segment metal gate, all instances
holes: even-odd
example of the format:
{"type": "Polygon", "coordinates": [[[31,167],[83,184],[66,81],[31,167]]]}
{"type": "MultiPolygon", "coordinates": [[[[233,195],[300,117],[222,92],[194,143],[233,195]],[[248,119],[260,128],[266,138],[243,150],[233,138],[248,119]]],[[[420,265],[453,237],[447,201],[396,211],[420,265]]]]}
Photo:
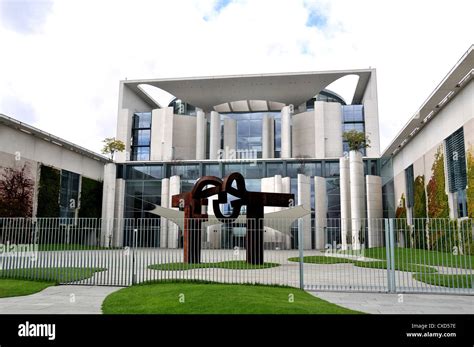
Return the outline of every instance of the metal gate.
{"type": "Polygon", "coordinates": [[[408,221],[404,219],[343,220],[339,219],[312,220],[303,218],[293,223],[287,220],[272,221],[265,224],[264,241],[264,264],[247,264],[245,248],[246,229],[242,222],[217,225],[204,225],[202,232],[200,264],[186,264],[183,260],[182,238],[180,228],[174,223],[163,218],[149,219],[116,219],[112,220],[51,218],[26,219],[20,218],[2,218],[0,222],[0,278],[12,278],[53,281],[64,284],[128,286],[149,281],[178,280],[273,284],[301,287],[305,290],[474,294],[473,220],[420,219],[408,221]],[[317,245],[319,250],[309,249],[317,245]]]}

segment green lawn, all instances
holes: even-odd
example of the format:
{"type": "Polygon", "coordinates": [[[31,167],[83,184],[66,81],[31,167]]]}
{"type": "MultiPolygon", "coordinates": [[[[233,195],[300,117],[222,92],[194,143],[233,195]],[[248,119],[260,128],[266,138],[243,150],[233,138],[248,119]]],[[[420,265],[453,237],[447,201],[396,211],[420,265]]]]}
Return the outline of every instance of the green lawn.
{"type": "MultiPolygon", "coordinates": [[[[358,267],[370,268],[377,269],[386,269],[387,267],[386,261],[359,261],[355,259],[351,259],[338,257],[324,256],[307,256],[303,258],[304,263],[315,264],[332,264],[347,263],[351,263],[358,267]]],[[[429,266],[425,266],[421,265],[402,262],[398,261],[399,262],[395,262],[395,270],[401,271],[412,272],[419,272],[434,273],[438,271],[434,268],[429,266]]],[[[288,258],[289,261],[298,262],[299,258],[298,257],[288,258]]]]}
{"type": "Polygon", "coordinates": [[[460,275],[438,274],[440,273],[431,274],[417,273],[412,276],[417,280],[429,284],[439,286],[451,288],[474,288],[474,275],[464,274],[460,275]]]}
{"type": "Polygon", "coordinates": [[[172,271],[178,271],[194,269],[205,268],[218,268],[239,270],[262,269],[270,268],[280,266],[280,264],[276,263],[266,263],[259,265],[250,264],[244,261],[224,261],[222,262],[214,262],[194,264],[183,263],[181,262],[173,263],[153,264],[148,266],[148,268],[153,270],[172,271]]]}
{"type": "MultiPolygon", "coordinates": [[[[423,264],[435,266],[442,266],[469,269],[474,269],[474,256],[468,255],[454,255],[453,253],[449,253],[419,249],[407,248],[395,248],[394,251],[395,260],[401,262],[419,264],[423,264]]],[[[386,259],[386,251],[385,247],[380,247],[378,248],[369,248],[364,250],[364,256],[369,258],[382,259],[386,259]]]]}
{"type": "Polygon", "coordinates": [[[54,286],[56,282],[34,281],[25,280],[9,279],[0,279],[0,298],[9,297],[29,295],[41,291],[46,288],[50,286],[54,286]]]}
{"type": "Polygon", "coordinates": [[[0,270],[0,279],[8,278],[11,279],[20,279],[42,281],[60,283],[78,281],[92,277],[95,272],[105,271],[105,268],[80,268],[68,267],[56,268],[26,268],[6,270],[0,270]]]}
{"type": "Polygon", "coordinates": [[[168,282],[135,285],[122,289],[109,295],[103,303],[102,309],[105,314],[351,314],[360,313],[336,305],[317,298],[297,288],[253,285],[237,285],[214,283],[168,282]]]}

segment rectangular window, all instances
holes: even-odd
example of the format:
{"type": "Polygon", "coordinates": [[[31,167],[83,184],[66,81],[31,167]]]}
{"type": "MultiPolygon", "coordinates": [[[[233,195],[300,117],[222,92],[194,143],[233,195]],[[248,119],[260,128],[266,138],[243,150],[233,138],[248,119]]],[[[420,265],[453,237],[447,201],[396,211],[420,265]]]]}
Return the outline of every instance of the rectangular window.
{"type": "Polygon", "coordinates": [[[413,207],[414,205],[414,176],[413,165],[410,165],[406,170],[405,168],[406,198],[406,203],[408,208],[413,207]]]}
{"type": "MultiPolygon", "coordinates": [[[[342,129],[343,133],[347,131],[356,130],[356,131],[365,133],[365,128],[364,109],[363,105],[342,105],[342,116],[343,120],[342,129]]],[[[349,152],[349,147],[347,142],[343,140],[343,152],[349,152]]],[[[366,154],[366,149],[364,148],[359,151],[365,156],[366,154]]]]}
{"type": "Polygon", "coordinates": [[[460,218],[466,217],[468,216],[467,205],[467,201],[466,190],[464,189],[462,190],[457,191],[456,195],[457,209],[457,217],[460,218]]]}
{"type": "Polygon", "coordinates": [[[463,128],[460,128],[445,140],[446,146],[446,156],[448,179],[449,191],[454,192],[465,189],[467,185],[467,176],[465,152],[463,128]]]}
{"type": "Polygon", "coordinates": [[[76,173],[65,170],[61,170],[60,195],[60,217],[65,218],[75,218],[75,212],[78,207],[79,203],[79,187],[80,175],[76,173]]]}
{"type": "Polygon", "coordinates": [[[135,113],[133,117],[132,128],[132,137],[131,156],[130,160],[135,161],[145,161],[150,159],[151,126],[151,112],[142,112],[138,113],[135,113]]]}

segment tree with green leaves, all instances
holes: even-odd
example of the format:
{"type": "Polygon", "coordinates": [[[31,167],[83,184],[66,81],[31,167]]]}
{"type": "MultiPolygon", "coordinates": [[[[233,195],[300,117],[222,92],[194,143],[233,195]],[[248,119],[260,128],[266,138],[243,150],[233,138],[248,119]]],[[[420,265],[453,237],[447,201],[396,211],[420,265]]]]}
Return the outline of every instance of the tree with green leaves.
{"type": "Polygon", "coordinates": [[[104,154],[109,155],[112,160],[114,159],[114,154],[117,152],[123,152],[125,149],[125,144],[121,141],[114,138],[116,137],[111,137],[113,138],[105,138],[103,141],[105,144],[102,150],[103,155],[104,154]]]}
{"type": "Polygon", "coordinates": [[[357,151],[361,149],[370,147],[370,140],[367,135],[363,132],[360,132],[356,130],[350,130],[343,133],[343,137],[344,141],[347,141],[349,148],[351,151],[353,150],[357,151]]]}

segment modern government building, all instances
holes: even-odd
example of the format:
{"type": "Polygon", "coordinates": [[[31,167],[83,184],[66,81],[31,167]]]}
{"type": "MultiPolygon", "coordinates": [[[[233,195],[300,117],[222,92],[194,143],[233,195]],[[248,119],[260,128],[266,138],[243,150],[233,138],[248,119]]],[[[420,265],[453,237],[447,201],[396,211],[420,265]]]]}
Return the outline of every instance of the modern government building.
{"type": "MultiPolygon", "coordinates": [[[[105,234],[113,234],[116,245],[125,244],[129,230],[123,220],[152,220],[153,236],[147,240],[149,246],[181,248],[180,230],[169,221],[151,212],[156,205],[171,209],[171,196],[191,189],[197,178],[206,175],[223,177],[232,172],[239,172],[245,177],[247,190],[294,193],[297,202],[310,212],[301,223],[292,224],[291,238],[270,229],[268,233],[283,248],[294,248],[298,228],[303,228],[304,247],[308,249],[323,249],[327,243],[346,243],[346,232],[352,227],[341,222],[352,218],[373,220],[384,217],[423,218],[462,218],[474,215],[474,91],[473,77],[474,50],[471,46],[384,151],[380,151],[379,119],[377,95],[377,77],[375,69],[162,79],[126,80],[120,82],[116,138],[124,142],[127,150],[116,154],[114,163],[98,155],[94,160],[89,152],[81,151],[82,155],[104,168],[101,174],[94,173],[92,178],[103,181],[102,218],[116,221],[106,227],[105,234]],[[342,135],[347,130],[363,131],[370,140],[370,146],[351,156],[342,135]],[[358,78],[352,100],[345,100],[329,87],[334,81],[353,75],[358,78]],[[149,92],[155,88],[172,96],[168,102],[161,103],[149,92]]],[[[245,227],[211,226],[203,235],[203,241],[211,247],[232,247],[245,237],[245,227]]],[[[382,230],[369,222],[364,225],[361,238],[368,247],[380,245],[382,230]]],[[[80,216],[81,203],[77,205],[69,215],[80,216]]],[[[0,141],[0,151],[5,152],[4,140],[3,135],[0,141]]],[[[9,155],[13,155],[15,147],[10,146],[9,155]]]]}

